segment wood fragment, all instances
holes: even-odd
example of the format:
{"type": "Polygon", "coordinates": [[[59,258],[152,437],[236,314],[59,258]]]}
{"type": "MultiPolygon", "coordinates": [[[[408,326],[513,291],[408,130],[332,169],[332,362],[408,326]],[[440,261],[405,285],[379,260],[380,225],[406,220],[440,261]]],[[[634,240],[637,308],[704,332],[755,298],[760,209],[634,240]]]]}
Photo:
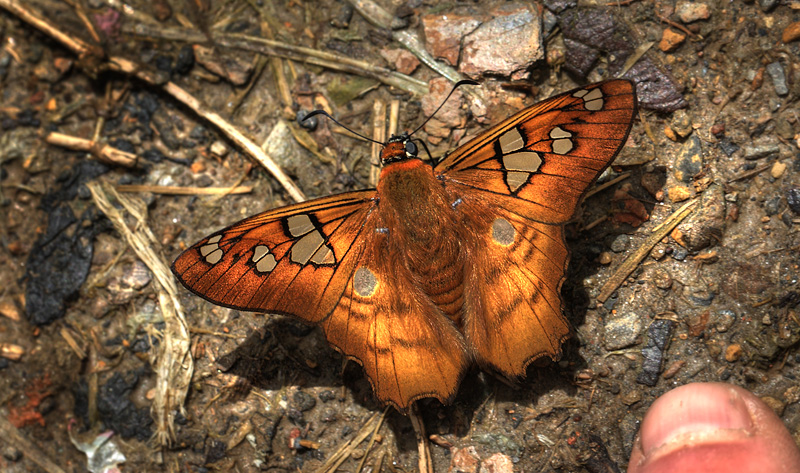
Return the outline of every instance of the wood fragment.
{"type": "Polygon", "coordinates": [[[593,188],[588,191],[584,198],[585,199],[606,189],[630,177],[631,173],[629,172],[625,172],[614,178],[602,184],[594,186],[593,188]]]}
{"type": "Polygon", "coordinates": [[[380,173],[380,155],[382,147],[379,143],[383,143],[387,141],[386,132],[386,104],[382,101],[376,100],[373,105],[372,120],[373,130],[372,139],[377,141],[372,143],[370,161],[371,165],[369,182],[371,187],[376,187],[380,173]]]}
{"type": "Polygon", "coordinates": [[[77,355],[79,359],[83,360],[87,357],[87,353],[77,342],[70,332],[66,327],[62,327],[60,331],[61,335],[73,351],[77,355]]]}
{"type": "Polygon", "coordinates": [[[253,186],[220,187],[170,186],[146,185],[119,185],[114,187],[118,192],[127,193],[139,193],[148,192],[156,194],[177,195],[210,195],[243,194],[252,192],[253,186]]]}
{"type": "Polygon", "coordinates": [[[749,178],[755,176],[768,169],[772,166],[771,162],[770,164],[766,164],[746,172],[734,177],[727,181],[727,183],[731,183],[749,178]]]}
{"type": "MultiPolygon", "coordinates": [[[[427,50],[417,34],[406,29],[402,30],[396,30],[392,27],[396,22],[397,18],[375,2],[371,0],[348,0],[363,18],[371,24],[384,31],[391,33],[392,38],[413,54],[424,64],[453,83],[466,78],[454,68],[436,60],[427,50]]],[[[483,100],[482,91],[478,90],[467,90],[466,94],[474,99],[483,100]]]]}
{"type": "MultiPolygon", "coordinates": [[[[235,33],[213,33],[212,38],[215,43],[221,46],[294,60],[302,63],[311,64],[334,70],[374,79],[418,96],[427,94],[428,86],[426,82],[364,61],[328,52],[268,39],[235,33]]],[[[122,30],[127,33],[151,39],[155,38],[160,39],[193,43],[207,41],[202,33],[187,28],[155,26],[139,24],[132,27],[123,25],[122,30]]],[[[0,0],[0,4],[4,2],[17,0],[0,0]]]]}
{"type": "Polygon", "coordinates": [[[99,143],[95,141],[55,132],[46,135],[45,141],[50,144],[78,151],[83,151],[91,153],[97,159],[107,164],[118,165],[129,168],[135,168],[138,163],[138,157],[134,154],[126,152],[107,144],[99,143]]]}
{"type": "Polygon", "coordinates": [[[2,300],[0,303],[0,315],[1,315],[10,319],[17,322],[21,320],[21,312],[14,302],[10,300],[2,300]]]}
{"type": "Polygon", "coordinates": [[[0,357],[15,361],[19,361],[25,352],[24,348],[18,345],[10,343],[0,343],[0,357]]]}
{"type": "Polygon", "coordinates": [[[421,473],[433,473],[433,465],[427,436],[425,432],[424,423],[416,401],[411,403],[410,411],[408,415],[416,434],[418,450],[418,471],[421,473]]]}
{"type": "Polygon", "coordinates": [[[647,256],[657,243],[667,236],[678,224],[690,214],[699,201],[696,199],[686,203],[657,226],[639,248],[626,258],[606,282],[601,289],[597,299],[600,303],[604,303],[635,269],[643,259],[647,256]]]}
{"type": "Polygon", "coordinates": [[[669,19],[662,15],[658,14],[656,16],[660,21],[665,23],[685,33],[693,39],[696,40],[704,40],[703,36],[693,32],[684,26],[669,19]]]}
{"type": "MultiPolygon", "coordinates": [[[[388,411],[389,407],[386,407],[383,412],[381,419],[376,424],[371,434],[370,439],[364,454],[359,464],[357,469],[354,471],[359,472],[363,471],[364,464],[370,453],[378,436],[378,432],[386,415],[388,411]]],[[[375,469],[374,471],[379,472],[379,469],[375,469]]]]}
{"type": "Polygon", "coordinates": [[[336,472],[340,465],[349,458],[353,450],[373,432],[375,421],[382,423],[385,416],[385,412],[380,415],[377,413],[373,414],[361,427],[354,437],[345,443],[334,452],[322,466],[315,471],[315,473],[332,473],[336,472]]]}

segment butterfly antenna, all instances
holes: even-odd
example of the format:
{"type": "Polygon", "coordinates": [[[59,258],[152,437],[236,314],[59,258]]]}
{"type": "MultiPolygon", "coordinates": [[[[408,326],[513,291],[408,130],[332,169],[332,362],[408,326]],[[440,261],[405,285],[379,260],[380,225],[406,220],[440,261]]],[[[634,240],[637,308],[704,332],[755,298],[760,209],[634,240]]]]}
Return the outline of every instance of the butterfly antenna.
{"type": "Polygon", "coordinates": [[[457,88],[463,85],[479,85],[479,83],[473,80],[465,79],[466,80],[461,80],[455,83],[453,87],[446,97],[435,111],[420,125],[413,131],[408,135],[410,136],[412,135],[422,128],[444,105],[457,88]]]}
{"type": "Polygon", "coordinates": [[[301,121],[304,121],[314,116],[318,115],[322,115],[326,117],[331,120],[338,125],[351,133],[367,141],[379,144],[380,145],[384,145],[384,143],[375,140],[367,137],[356,132],[339,122],[324,110],[315,110],[304,116],[301,121]]]}

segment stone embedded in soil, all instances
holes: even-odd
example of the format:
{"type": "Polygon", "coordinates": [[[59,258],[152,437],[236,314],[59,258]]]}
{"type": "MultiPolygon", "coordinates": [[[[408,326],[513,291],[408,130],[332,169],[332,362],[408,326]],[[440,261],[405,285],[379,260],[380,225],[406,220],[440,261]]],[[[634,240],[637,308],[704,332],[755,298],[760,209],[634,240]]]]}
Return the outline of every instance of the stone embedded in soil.
{"type": "Polygon", "coordinates": [[[784,96],[788,94],[789,90],[786,80],[786,75],[783,67],[781,63],[776,61],[767,65],[766,70],[771,78],[777,95],[784,96]]]}
{"type": "Polygon", "coordinates": [[[659,48],[664,52],[671,52],[677,49],[684,41],[686,37],[685,35],[679,32],[676,32],[669,28],[668,28],[663,31],[661,39],[659,43],[659,48]]]}
{"type": "Polygon", "coordinates": [[[701,196],[700,203],[693,213],[671,233],[672,238],[689,251],[696,252],[713,245],[720,241],[725,228],[726,205],[723,192],[720,186],[712,185],[701,196]]]}
{"type": "Polygon", "coordinates": [[[686,200],[690,198],[692,194],[691,190],[686,186],[673,186],[668,191],[668,195],[669,199],[673,202],[681,202],[686,200]]]}
{"type": "Polygon", "coordinates": [[[747,145],[743,147],[743,151],[744,159],[749,160],[756,160],[773,156],[780,152],[780,146],[776,143],[765,143],[763,144],[747,145]]]}
{"type": "Polygon", "coordinates": [[[703,152],[700,140],[696,135],[692,135],[683,145],[675,161],[674,170],[673,174],[677,180],[688,183],[703,170],[704,163],[703,156],[703,152]]]}
{"type": "Polygon", "coordinates": [[[453,449],[451,453],[451,460],[448,472],[453,473],[477,473],[480,465],[480,459],[474,446],[469,446],[469,447],[453,449]]]}
{"type": "Polygon", "coordinates": [[[488,473],[511,473],[514,471],[512,459],[508,456],[501,453],[495,453],[487,459],[482,462],[480,471],[488,473]]]}
{"type": "Polygon", "coordinates": [[[770,174],[773,178],[778,179],[783,176],[784,172],[785,172],[787,167],[786,163],[780,161],[776,161],[773,165],[770,171],[770,174]]]}
{"type": "Polygon", "coordinates": [[[523,74],[530,64],[544,58],[544,51],[541,33],[541,19],[537,10],[526,5],[518,4],[506,4],[491,11],[493,18],[482,24],[474,31],[466,36],[463,41],[462,61],[459,65],[459,71],[471,77],[477,77],[483,75],[495,75],[510,76],[514,79],[522,79],[514,74],[523,74]]]}
{"type": "Polygon", "coordinates": [[[794,187],[787,190],[787,194],[786,194],[788,206],[793,213],[800,216],[800,188],[794,187]]]}
{"type": "Polygon", "coordinates": [[[800,22],[793,22],[784,29],[782,35],[782,41],[787,44],[794,41],[800,39],[800,22]]]}
{"type": "Polygon", "coordinates": [[[604,329],[604,345],[607,351],[612,351],[621,349],[635,344],[643,328],[642,317],[634,311],[624,311],[622,314],[615,317],[609,317],[606,321],[604,329]]]}
{"type": "Polygon", "coordinates": [[[435,57],[443,60],[451,66],[457,65],[460,58],[462,38],[476,29],[482,22],[482,18],[465,15],[449,14],[434,14],[421,17],[427,50],[435,57]]]}
{"type": "Polygon", "coordinates": [[[725,357],[726,361],[730,362],[734,362],[739,360],[743,354],[743,350],[740,344],[730,344],[726,349],[725,353],[725,357]]]}
{"type": "Polygon", "coordinates": [[[697,2],[681,2],[677,7],[676,14],[683,23],[689,23],[700,20],[705,20],[711,17],[710,7],[706,4],[697,2]]]}
{"type": "Polygon", "coordinates": [[[664,355],[673,331],[675,324],[672,320],[664,319],[658,319],[653,321],[648,330],[648,339],[646,344],[642,351],[643,359],[642,364],[642,368],[636,379],[637,383],[655,387],[657,383],[663,360],[664,355]]]}
{"type": "Polygon", "coordinates": [[[417,57],[407,50],[399,48],[385,48],[380,51],[381,56],[400,73],[409,75],[415,71],[419,66],[421,64],[417,57]]]}

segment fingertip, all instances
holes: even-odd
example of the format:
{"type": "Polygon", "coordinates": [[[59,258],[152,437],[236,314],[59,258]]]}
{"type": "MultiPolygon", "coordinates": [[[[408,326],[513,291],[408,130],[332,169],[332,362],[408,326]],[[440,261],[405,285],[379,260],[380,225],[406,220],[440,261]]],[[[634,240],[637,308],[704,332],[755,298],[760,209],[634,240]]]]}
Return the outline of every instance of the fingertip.
{"type": "Polygon", "coordinates": [[[702,471],[706,473],[727,471],[771,473],[800,470],[800,451],[786,428],[770,408],[750,392],[733,385],[722,383],[693,383],[669,391],[655,401],[644,418],[631,455],[628,473],[652,473],[672,471],[702,471]]]}

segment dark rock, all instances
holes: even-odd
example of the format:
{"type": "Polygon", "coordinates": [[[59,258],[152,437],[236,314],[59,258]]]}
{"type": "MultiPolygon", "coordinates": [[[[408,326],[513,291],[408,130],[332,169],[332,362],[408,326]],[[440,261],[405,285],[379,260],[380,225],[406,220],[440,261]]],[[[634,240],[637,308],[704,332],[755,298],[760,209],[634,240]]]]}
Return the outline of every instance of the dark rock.
{"type": "Polygon", "coordinates": [[[691,182],[694,177],[702,172],[704,164],[703,156],[703,152],[700,140],[696,135],[692,135],[683,145],[676,159],[673,173],[676,179],[682,182],[687,183],[691,182]]]}
{"type": "Polygon", "coordinates": [[[296,391],[293,396],[294,405],[301,411],[305,412],[310,410],[314,408],[316,404],[314,397],[302,391],[296,391]]]}
{"type": "Polygon", "coordinates": [[[786,195],[787,199],[788,205],[792,212],[797,215],[800,215],[800,188],[794,187],[788,190],[786,195]]]}
{"type": "Polygon", "coordinates": [[[641,371],[637,377],[636,382],[642,384],[649,386],[656,386],[661,369],[663,359],[673,330],[675,322],[665,319],[658,319],[652,322],[647,332],[648,336],[648,340],[645,346],[642,350],[643,359],[641,371]]]}

